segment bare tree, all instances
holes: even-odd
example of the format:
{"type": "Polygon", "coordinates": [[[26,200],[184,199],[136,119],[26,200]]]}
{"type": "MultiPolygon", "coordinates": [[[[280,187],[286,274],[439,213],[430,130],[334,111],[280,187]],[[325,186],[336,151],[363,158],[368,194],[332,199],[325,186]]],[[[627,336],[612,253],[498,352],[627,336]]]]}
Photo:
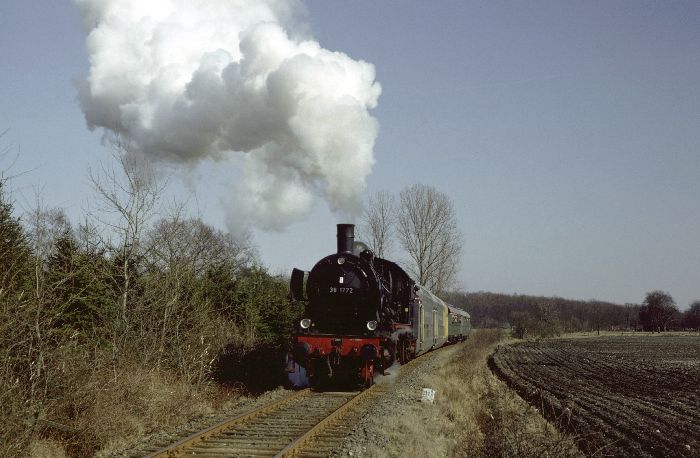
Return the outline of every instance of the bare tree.
{"type": "Polygon", "coordinates": [[[48,294],[56,285],[47,284],[47,268],[48,260],[55,250],[56,243],[60,236],[71,231],[71,224],[62,208],[44,208],[39,192],[36,196],[36,204],[28,216],[29,240],[33,249],[34,285],[34,306],[32,310],[32,325],[30,329],[31,337],[35,344],[31,346],[32,365],[30,363],[31,398],[35,397],[40,381],[43,382],[43,396],[45,396],[48,389],[48,355],[51,351],[48,347],[48,332],[57,318],[54,312],[46,310],[48,294]]]}
{"type": "Polygon", "coordinates": [[[102,203],[101,214],[95,218],[108,227],[120,239],[115,249],[120,271],[121,314],[124,324],[128,326],[128,315],[129,293],[132,287],[132,268],[136,261],[141,249],[141,238],[147,224],[154,215],[161,195],[165,187],[165,182],[159,182],[150,164],[130,151],[127,145],[117,139],[113,143],[117,167],[102,167],[99,173],[89,172],[90,181],[102,203]]]}
{"type": "Polygon", "coordinates": [[[30,241],[31,241],[36,255],[43,260],[46,260],[51,254],[55,246],[55,243],[62,234],[72,232],[72,226],[64,210],[58,207],[48,208],[44,207],[41,199],[37,198],[36,205],[28,215],[27,221],[28,225],[30,241]]]}
{"type": "Polygon", "coordinates": [[[101,231],[94,221],[87,217],[85,217],[83,222],[78,225],[76,232],[76,237],[78,245],[83,252],[92,255],[102,255],[106,250],[106,245],[105,241],[102,237],[101,231]]]}
{"type": "Polygon", "coordinates": [[[203,274],[207,268],[228,263],[233,266],[236,271],[253,263],[256,259],[257,253],[251,241],[251,234],[247,232],[237,238],[208,225],[198,218],[185,218],[178,212],[167,218],[159,220],[149,232],[145,242],[148,262],[166,272],[176,269],[188,270],[199,276],[203,274]]]}
{"type": "Polygon", "coordinates": [[[417,279],[419,283],[436,292],[443,292],[454,283],[461,255],[461,234],[457,226],[453,204],[448,197],[431,186],[417,184],[403,189],[400,193],[397,222],[397,232],[400,243],[410,258],[409,270],[417,279]]]}
{"type": "Polygon", "coordinates": [[[394,224],[396,208],[396,204],[394,196],[387,191],[380,191],[369,197],[364,210],[362,218],[362,223],[360,228],[361,236],[374,252],[378,256],[382,258],[386,256],[391,247],[392,235],[392,228],[394,224]]]}

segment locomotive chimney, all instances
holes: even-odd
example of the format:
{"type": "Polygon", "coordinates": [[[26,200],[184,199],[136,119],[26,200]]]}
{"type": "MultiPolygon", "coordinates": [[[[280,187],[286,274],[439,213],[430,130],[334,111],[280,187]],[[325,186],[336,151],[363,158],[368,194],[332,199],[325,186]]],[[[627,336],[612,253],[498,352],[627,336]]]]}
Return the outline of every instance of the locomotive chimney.
{"type": "Polygon", "coordinates": [[[353,252],[354,236],[354,224],[337,224],[337,253],[345,253],[349,254],[353,252]]]}

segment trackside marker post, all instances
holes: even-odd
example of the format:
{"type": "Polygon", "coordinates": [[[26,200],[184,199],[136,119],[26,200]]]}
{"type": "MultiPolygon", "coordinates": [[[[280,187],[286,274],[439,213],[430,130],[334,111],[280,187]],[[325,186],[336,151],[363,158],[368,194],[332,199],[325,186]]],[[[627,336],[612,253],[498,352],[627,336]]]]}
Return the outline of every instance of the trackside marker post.
{"type": "Polygon", "coordinates": [[[432,389],[428,388],[424,388],[423,387],[422,392],[421,402],[426,402],[431,404],[435,403],[434,402],[436,391],[432,389]]]}

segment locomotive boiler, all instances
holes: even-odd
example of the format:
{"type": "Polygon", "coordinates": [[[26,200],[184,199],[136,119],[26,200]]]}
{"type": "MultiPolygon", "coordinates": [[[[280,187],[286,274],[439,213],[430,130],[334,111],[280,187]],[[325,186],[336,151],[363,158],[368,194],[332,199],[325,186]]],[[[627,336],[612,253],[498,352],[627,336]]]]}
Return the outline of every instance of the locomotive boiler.
{"type": "Polygon", "coordinates": [[[403,363],[426,351],[466,337],[470,329],[468,313],[453,308],[418,284],[397,263],[377,257],[364,243],[354,241],[354,224],[337,224],[337,252],[322,259],[308,272],[293,269],[290,285],[290,298],[306,302],[304,314],[295,326],[288,362],[288,372],[303,372],[312,386],[320,386],[333,382],[350,382],[368,386],[373,383],[375,371],[383,372],[397,361],[403,363]]]}

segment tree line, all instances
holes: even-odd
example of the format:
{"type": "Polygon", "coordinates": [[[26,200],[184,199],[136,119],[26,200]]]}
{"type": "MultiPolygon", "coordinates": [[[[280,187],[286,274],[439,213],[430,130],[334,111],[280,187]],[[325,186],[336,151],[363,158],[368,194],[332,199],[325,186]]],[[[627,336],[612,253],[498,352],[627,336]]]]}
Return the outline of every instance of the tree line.
{"type": "Polygon", "coordinates": [[[696,301],[684,312],[680,312],[670,294],[662,291],[653,291],[646,294],[641,304],[618,304],[595,300],[586,301],[543,296],[513,295],[485,292],[449,292],[444,296],[448,302],[469,312],[473,326],[485,328],[499,327],[511,329],[517,337],[537,336],[548,337],[568,332],[626,330],[661,332],[675,330],[700,330],[700,301],[696,301]]]}

